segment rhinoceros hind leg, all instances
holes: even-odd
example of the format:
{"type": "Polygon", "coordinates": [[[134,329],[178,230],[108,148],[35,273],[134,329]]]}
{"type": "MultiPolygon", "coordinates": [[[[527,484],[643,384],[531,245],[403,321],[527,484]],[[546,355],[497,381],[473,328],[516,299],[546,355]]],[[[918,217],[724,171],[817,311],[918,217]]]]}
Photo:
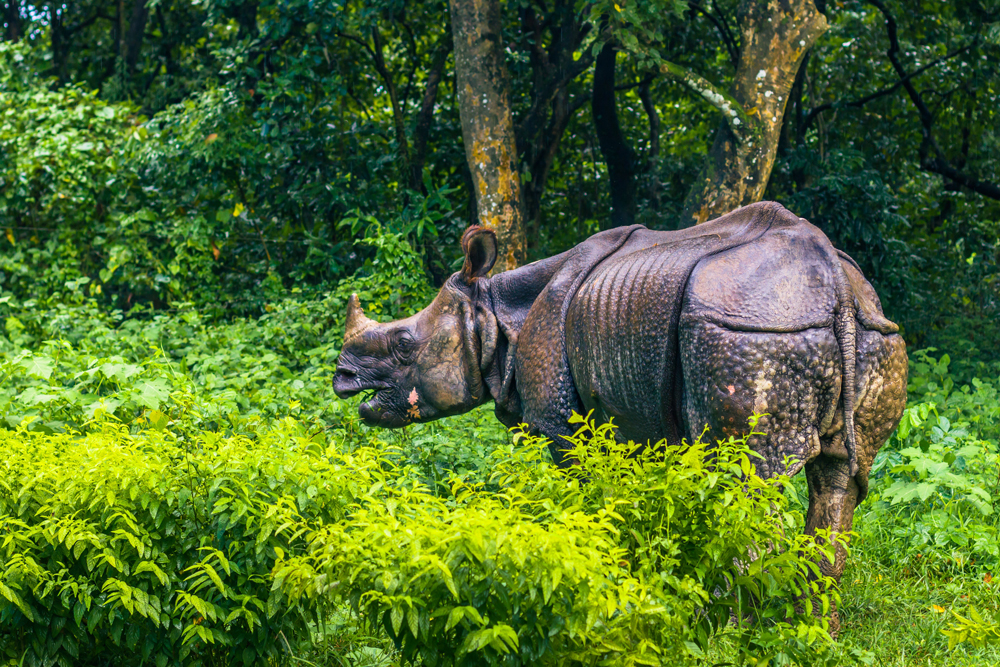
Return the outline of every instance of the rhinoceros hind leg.
{"type": "MultiPolygon", "coordinates": [[[[805,465],[809,491],[809,506],[806,518],[806,534],[815,534],[818,529],[831,530],[833,534],[849,533],[852,527],[854,512],[858,501],[859,489],[856,481],[849,473],[848,460],[822,455],[805,465]]],[[[846,550],[838,545],[833,562],[824,558],[818,565],[823,575],[832,577],[839,583],[843,573],[846,556],[846,550]]],[[[839,614],[834,603],[829,618],[831,634],[836,635],[839,630],[839,614]]],[[[821,613],[821,609],[816,609],[814,613],[821,613]]]]}

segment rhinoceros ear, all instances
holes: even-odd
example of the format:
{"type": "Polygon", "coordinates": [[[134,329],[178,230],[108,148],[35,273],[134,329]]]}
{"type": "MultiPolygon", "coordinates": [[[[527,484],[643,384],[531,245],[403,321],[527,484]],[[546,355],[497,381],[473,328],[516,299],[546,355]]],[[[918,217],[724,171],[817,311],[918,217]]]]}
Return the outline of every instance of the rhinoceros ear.
{"type": "Polygon", "coordinates": [[[465,258],[461,274],[462,279],[469,285],[476,279],[487,275],[497,260],[497,244],[495,232],[490,228],[473,225],[463,235],[461,242],[465,258]]]}

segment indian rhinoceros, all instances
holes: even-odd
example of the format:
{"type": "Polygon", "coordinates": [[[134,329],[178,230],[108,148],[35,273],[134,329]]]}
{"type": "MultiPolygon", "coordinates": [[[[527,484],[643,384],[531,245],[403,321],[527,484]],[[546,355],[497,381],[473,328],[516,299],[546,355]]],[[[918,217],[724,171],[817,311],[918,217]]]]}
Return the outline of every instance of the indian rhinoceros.
{"type": "MultiPolygon", "coordinates": [[[[884,317],[878,297],[852,258],[836,250],[821,230],[772,201],[741,208],[710,222],[680,231],[653,231],[638,225],[602,231],[564,253],[488,278],[497,254],[495,235],[489,228],[472,227],[463,235],[464,266],[449,278],[432,303],[413,317],[381,325],[365,317],[355,294],[349,302],[345,339],[333,383],[341,398],[371,389],[375,394],[358,409],[368,424],[396,428],[463,412],[492,400],[498,419],[509,427],[524,422],[556,443],[575,430],[567,422],[572,413],[593,411],[598,420],[614,419],[620,437],[639,442],[695,440],[707,426],[713,440],[744,433],[752,413],[764,414],[750,445],[764,457],[757,464],[760,475],[806,470],[809,492],[807,530],[850,531],[855,506],[866,495],[872,459],[900,420],[906,400],[907,356],[897,326],[884,317]],[[785,470],[786,457],[795,457],[791,469],[785,470]]],[[[834,563],[823,563],[824,572],[839,579],[845,560],[841,550],[834,563]]],[[[564,464],[558,444],[553,444],[553,457],[564,464]]]]}

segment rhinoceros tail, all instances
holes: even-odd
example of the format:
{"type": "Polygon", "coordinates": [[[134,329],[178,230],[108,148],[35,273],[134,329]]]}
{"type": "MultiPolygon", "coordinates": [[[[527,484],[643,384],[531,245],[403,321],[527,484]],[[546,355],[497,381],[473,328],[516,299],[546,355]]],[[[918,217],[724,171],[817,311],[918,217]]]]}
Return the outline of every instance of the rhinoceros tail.
{"type": "Polygon", "coordinates": [[[859,471],[857,438],[854,417],[856,393],[857,326],[855,297],[849,278],[836,253],[831,246],[830,259],[835,277],[835,287],[837,303],[834,320],[834,331],[842,357],[842,392],[846,449],[849,457],[849,474],[853,478],[859,471]]]}

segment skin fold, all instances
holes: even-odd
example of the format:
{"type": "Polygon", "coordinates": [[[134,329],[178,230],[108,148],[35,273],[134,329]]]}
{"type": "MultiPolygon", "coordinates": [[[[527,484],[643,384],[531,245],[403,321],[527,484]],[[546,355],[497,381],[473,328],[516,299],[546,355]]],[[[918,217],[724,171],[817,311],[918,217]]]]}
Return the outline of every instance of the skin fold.
{"type": "MultiPolygon", "coordinates": [[[[456,414],[493,400],[497,417],[508,427],[523,423],[551,439],[554,461],[567,465],[557,444],[573,432],[567,421],[572,413],[593,410],[598,421],[615,420],[620,438],[643,442],[695,440],[707,426],[711,440],[745,433],[750,415],[763,414],[750,445],[764,457],[757,465],[761,476],[805,471],[810,491],[806,530],[850,531],[855,506],[865,497],[873,458],[900,420],[906,399],[907,357],[897,326],[884,317],[878,297],[851,258],[835,249],[820,230],[774,202],[762,202],[686,230],[659,233],[637,225],[600,232],[565,253],[487,278],[497,256],[493,231],[474,226],[463,235],[464,268],[450,277],[430,306],[408,319],[379,324],[365,317],[355,295],[349,303],[345,340],[333,385],[340,397],[374,391],[358,410],[367,424],[394,428],[456,414]]],[[[845,563],[842,549],[834,562],[821,563],[823,572],[839,580],[845,563]]],[[[830,620],[834,632],[839,624],[835,610],[830,620]]]]}

